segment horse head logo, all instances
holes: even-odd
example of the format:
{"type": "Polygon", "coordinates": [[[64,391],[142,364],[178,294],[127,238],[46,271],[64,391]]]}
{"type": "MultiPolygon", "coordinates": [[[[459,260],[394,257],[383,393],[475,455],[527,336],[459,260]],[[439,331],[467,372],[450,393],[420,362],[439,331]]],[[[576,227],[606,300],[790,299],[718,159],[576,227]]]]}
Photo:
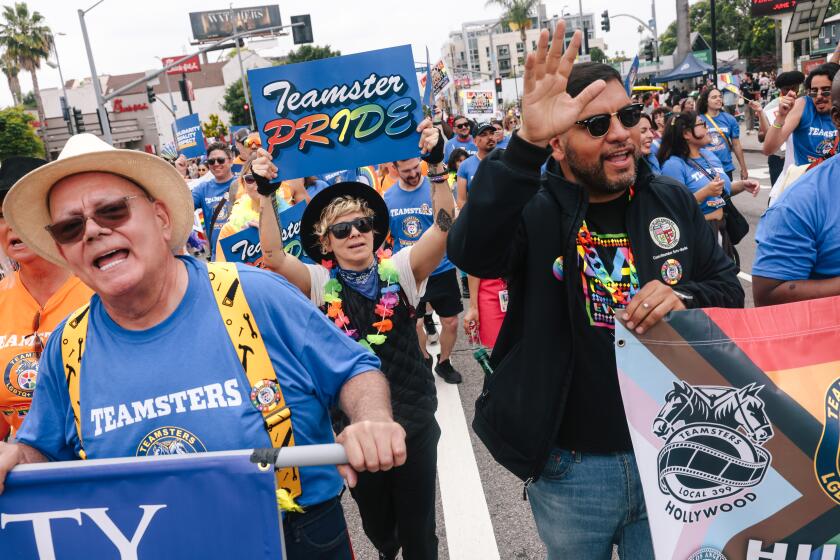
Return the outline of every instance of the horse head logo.
{"type": "Polygon", "coordinates": [[[674,382],[674,388],[665,396],[665,403],[653,423],[653,433],[660,438],[665,438],[679,427],[692,422],[704,421],[708,418],[710,409],[709,403],[699,391],[684,381],[680,383],[674,382]]]}
{"type": "Polygon", "coordinates": [[[771,423],[765,412],[765,403],[757,396],[763,387],[754,383],[751,383],[739,389],[734,389],[719,398],[713,412],[713,418],[715,422],[725,425],[735,430],[739,428],[756,444],[762,444],[771,438],[774,434],[771,423]]]}

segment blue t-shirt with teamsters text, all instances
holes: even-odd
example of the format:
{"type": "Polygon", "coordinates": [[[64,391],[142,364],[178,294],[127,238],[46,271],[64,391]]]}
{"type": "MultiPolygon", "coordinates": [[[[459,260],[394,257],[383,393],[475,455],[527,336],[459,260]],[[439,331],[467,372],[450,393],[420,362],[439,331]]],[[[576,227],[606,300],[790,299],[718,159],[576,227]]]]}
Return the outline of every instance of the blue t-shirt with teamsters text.
{"type": "MultiPolygon", "coordinates": [[[[430,182],[425,176],[420,185],[415,189],[411,191],[404,190],[400,181],[391,187],[383,196],[389,210],[391,234],[394,240],[394,252],[415,244],[426,230],[433,226],[434,221],[430,182]]],[[[454,268],[454,267],[445,254],[440,264],[431,275],[439,274],[454,268]]]]}
{"type": "Polygon", "coordinates": [[[711,138],[711,143],[705,147],[710,151],[719,159],[723,166],[724,171],[727,172],[734,170],[733,156],[731,147],[733,140],[739,139],[740,133],[740,128],[738,122],[733,116],[726,112],[721,112],[715,117],[705,114],[701,116],[706,122],[708,131],[711,138]]]}
{"type": "Polygon", "coordinates": [[[221,183],[212,178],[197,185],[192,191],[192,195],[195,209],[201,209],[203,213],[205,234],[210,243],[211,255],[214,254],[219,232],[228,220],[232,203],[225,204],[220,210],[214,223],[212,235],[210,231],[211,223],[217,207],[229,191],[231,184],[238,178],[234,176],[229,180],[221,183]]]}
{"type": "MultiPolygon", "coordinates": [[[[145,330],[125,330],[110,318],[98,296],[93,297],[80,379],[81,427],[85,451],[89,458],[108,458],[272,447],[261,414],[251,401],[248,380],[218,312],[205,264],[191,257],[178,257],[190,276],[187,291],[174,312],[159,324],[145,330]]],[[[336,404],[343,384],[356,375],[381,368],[379,360],[340,331],[294,287],[280,276],[248,266],[237,265],[243,291],[264,340],[286,402],[291,412],[296,445],[334,442],[329,410],[336,404]]],[[[30,412],[16,438],[55,460],[75,459],[80,449],[62,363],[59,336],[51,337],[41,361],[37,387],[30,412]]],[[[343,482],[334,466],[300,468],[303,495],[298,500],[303,506],[316,504],[339,495],[343,482]]]]}
{"type": "Polygon", "coordinates": [[[477,155],[471,155],[460,164],[458,171],[457,176],[466,180],[467,193],[469,192],[474,175],[475,176],[481,160],[479,159],[477,155]]]}
{"type": "Polygon", "coordinates": [[[450,155],[454,149],[459,148],[464,149],[468,155],[476,154],[478,150],[471,136],[467,141],[461,141],[456,135],[446,141],[444,149],[444,162],[448,162],[450,155]]]}
{"type": "Polygon", "coordinates": [[[751,274],[782,281],[834,278],[840,276],[840,207],[837,203],[837,187],[840,183],[840,157],[834,156],[806,173],[786,189],[775,203],[766,210],[759,223],[756,234],[757,250],[751,274]]]}
{"type": "MultiPolygon", "coordinates": [[[[724,192],[728,194],[731,190],[731,183],[723,168],[722,164],[714,154],[707,149],[700,149],[700,158],[692,158],[691,163],[686,159],[673,155],[661,165],[661,174],[676,179],[685,185],[694,194],[711,182],[708,175],[720,177],[724,183],[724,192]]],[[[726,201],[720,196],[708,197],[700,204],[701,211],[705,214],[711,213],[724,206],[726,201]]]]}

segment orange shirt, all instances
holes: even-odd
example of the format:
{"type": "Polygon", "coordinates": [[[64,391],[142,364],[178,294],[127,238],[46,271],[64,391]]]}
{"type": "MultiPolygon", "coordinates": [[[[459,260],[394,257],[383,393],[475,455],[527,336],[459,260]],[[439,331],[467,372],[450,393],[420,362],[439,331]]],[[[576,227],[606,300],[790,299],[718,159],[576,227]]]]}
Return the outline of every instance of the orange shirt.
{"type": "Polygon", "coordinates": [[[76,277],[69,278],[49,300],[42,309],[20,281],[19,272],[0,281],[0,377],[0,436],[11,429],[12,436],[20,426],[28,409],[36,382],[38,364],[35,352],[35,317],[40,312],[37,334],[45,345],[50,334],[66,316],[89,301],[93,292],[76,277]]]}

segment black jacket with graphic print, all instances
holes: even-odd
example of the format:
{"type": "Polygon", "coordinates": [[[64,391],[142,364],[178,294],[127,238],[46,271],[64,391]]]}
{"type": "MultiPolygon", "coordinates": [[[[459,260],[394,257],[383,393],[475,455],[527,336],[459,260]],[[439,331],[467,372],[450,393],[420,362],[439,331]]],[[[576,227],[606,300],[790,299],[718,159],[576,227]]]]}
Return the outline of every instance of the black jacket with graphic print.
{"type": "MultiPolygon", "coordinates": [[[[497,461],[523,480],[538,478],[558,434],[574,366],[581,326],[574,324],[575,306],[585,306],[577,261],[576,236],[586,213],[589,198],[581,187],[564,179],[557,163],[550,159],[548,171],[541,180],[539,168],[550,152],[513,136],[506,150],[496,150],[482,161],[472,183],[469,202],[462,210],[448,237],[448,257],[463,271],[482,278],[509,278],[509,307],[491,358],[495,373],[487,378],[477,402],[473,428],[497,461]],[[562,256],[565,270],[560,281],[552,271],[558,256],[562,256]]],[[[653,175],[645,162],[640,160],[635,194],[627,208],[626,223],[641,286],[663,278],[662,264],[669,259],[678,259],[683,273],[674,289],[690,297],[687,307],[744,307],[744,294],[733,262],[722,252],[693,195],[680,183],[667,177],[653,175]]]]}

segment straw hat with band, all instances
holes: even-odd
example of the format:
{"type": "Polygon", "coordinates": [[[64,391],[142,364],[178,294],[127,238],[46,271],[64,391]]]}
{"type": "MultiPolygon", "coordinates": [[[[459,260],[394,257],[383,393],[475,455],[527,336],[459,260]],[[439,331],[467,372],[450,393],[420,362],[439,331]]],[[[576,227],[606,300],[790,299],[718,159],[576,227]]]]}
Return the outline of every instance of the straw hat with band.
{"type": "Polygon", "coordinates": [[[301,222],[301,239],[304,251],[314,261],[318,263],[329,256],[322,252],[319,238],[314,231],[316,225],[320,220],[324,209],[335,199],[342,196],[347,196],[363,200],[374,213],[373,219],[374,247],[374,252],[383,244],[389,233],[389,215],[387,206],[383,198],[370,186],[360,182],[341,182],[324,189],[311,199],[303,214],[301,222]]]}
{"type": "Polygon", "coordinates": [[[3,203],[3,213],[6,220],[23,242],[40,256],[56,264],[67,266],[46,226],[52,222],[48,205],[48,194],[56,183],[69,176],[89,172],[103,172],[123,177],[139,185],[153,198],[162,202],[167,209],[172,223],[172,237],[169,247],[174,250],[180,249],[188,238],[194,222],[194,208],[191,194],[182,177],[174,167],[158,156],[135,150],[115,149],[91,133],[83,133],[71,137],[56,161],[44,165],[26,174],[9,191],[3,203]]]}

